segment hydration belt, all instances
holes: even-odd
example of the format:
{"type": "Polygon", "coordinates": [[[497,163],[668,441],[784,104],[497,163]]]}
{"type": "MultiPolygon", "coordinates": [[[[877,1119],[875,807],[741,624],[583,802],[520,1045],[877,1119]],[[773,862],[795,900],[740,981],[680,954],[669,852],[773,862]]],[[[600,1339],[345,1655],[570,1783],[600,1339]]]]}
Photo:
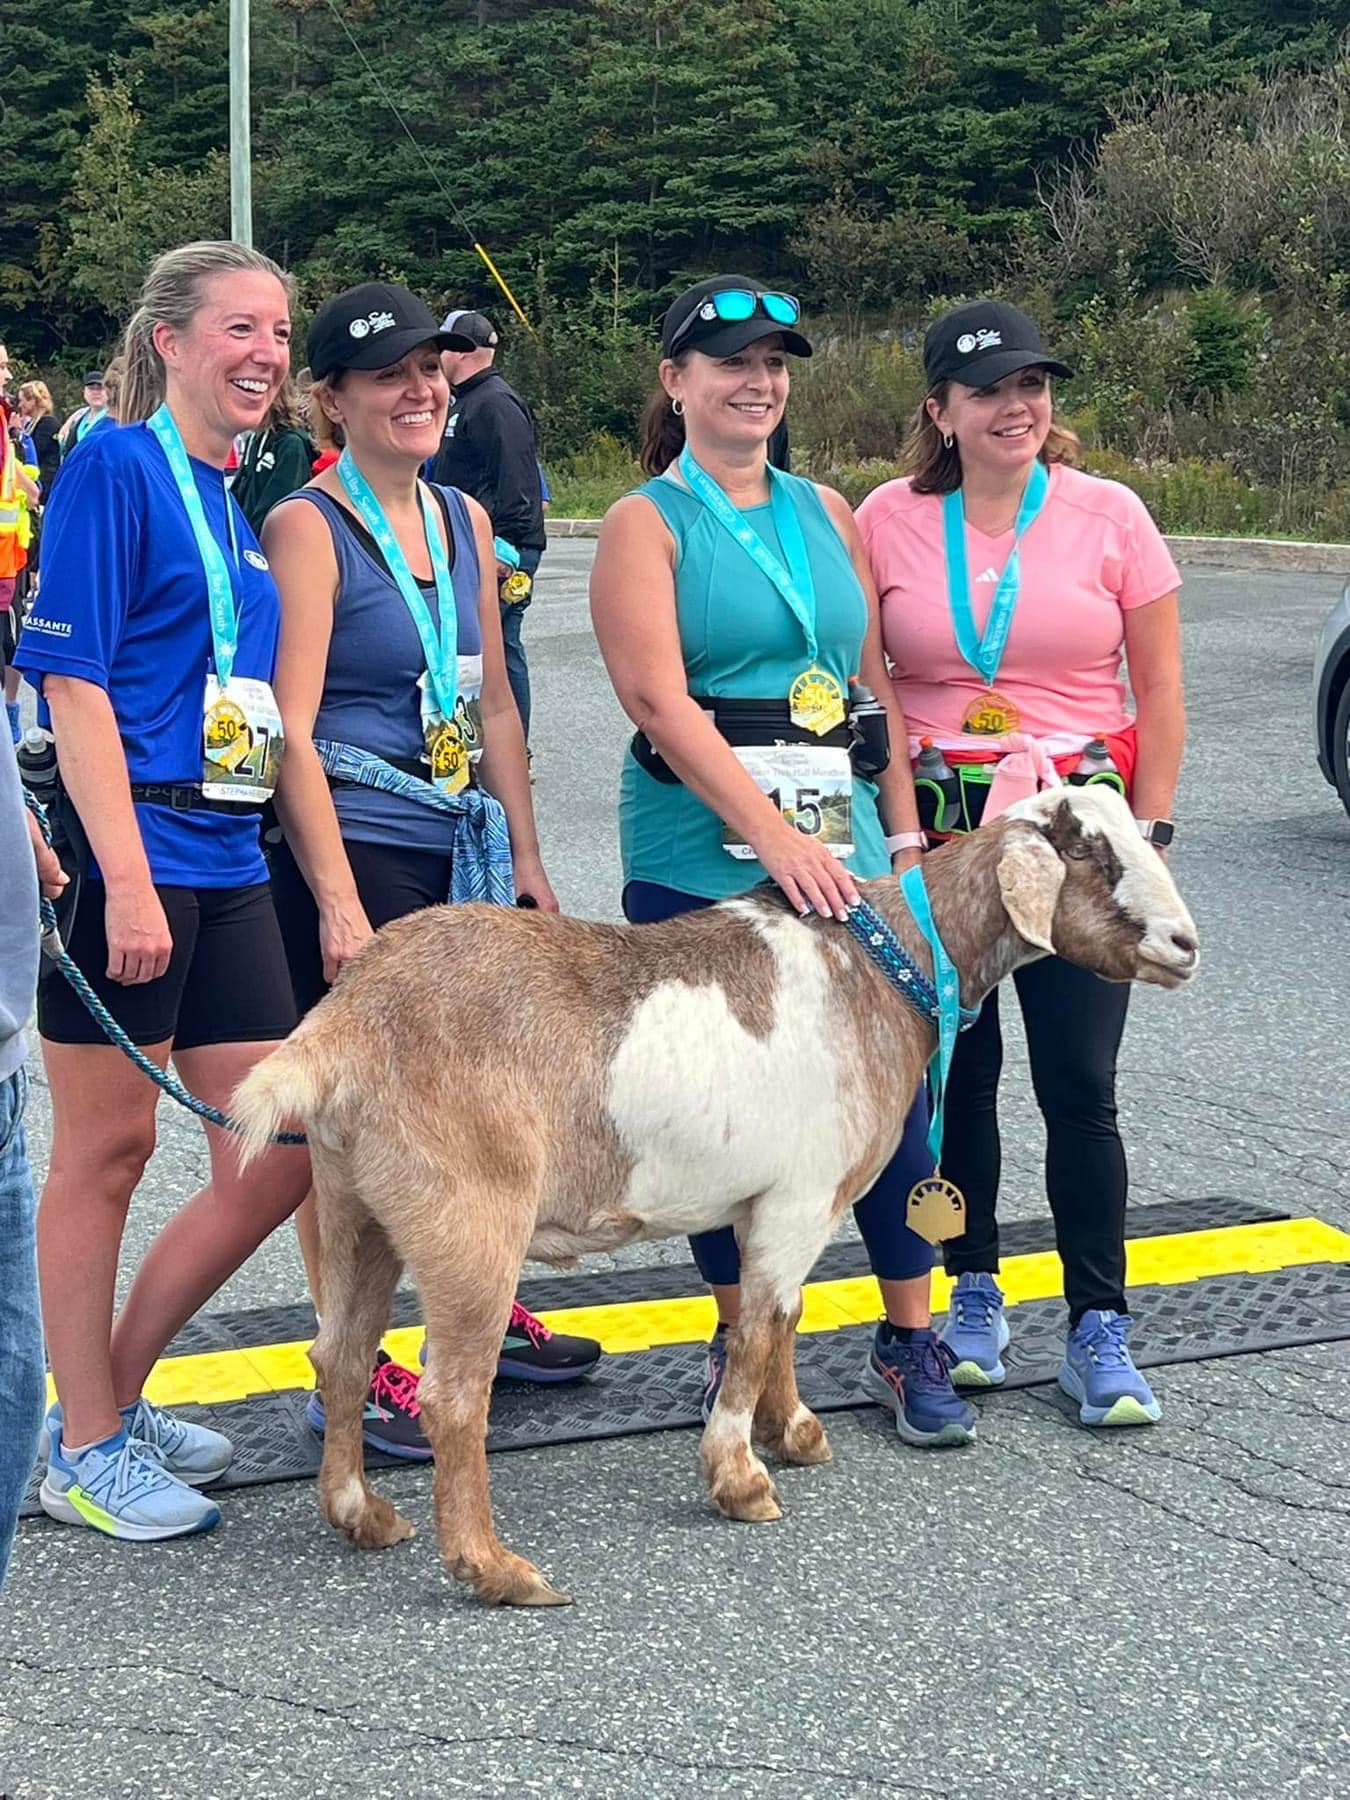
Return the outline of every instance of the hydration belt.
{"type": "MultiPolygon", "coordinates": [[[[762,746],[786,743],[852,749],[853,734],[846,722],[822,736],[792,722],[787,699],[712,698],[691,696],[711,719],[719,733],[732,746],[762,746]]],[[[639,767],[665,785],[681,785],[681,779],[656,750],[644,732],[638,730],[631,739],[630,750],[639,767]]]]}
{"type": "Polygon", "coordinates": [[[200,784],[178,783],[150,783],[132,782],[129,788],[133,801],[162,806],[179,813],[204,811],[232,816],[258,815],[261,807],[255,802],[235,802],[208,798],[203,795],[200,784]]]}

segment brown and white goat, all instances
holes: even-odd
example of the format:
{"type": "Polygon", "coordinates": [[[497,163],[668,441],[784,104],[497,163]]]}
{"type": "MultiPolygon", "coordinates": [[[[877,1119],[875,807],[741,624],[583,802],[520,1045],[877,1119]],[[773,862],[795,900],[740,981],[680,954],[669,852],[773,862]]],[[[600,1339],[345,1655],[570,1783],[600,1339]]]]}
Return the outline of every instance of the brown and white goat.
{"type": "MultiPolygon", "coordinates": [[[[546,1604],[564,1601],[534,1566],[504,1549],[493,1532],[484,1441],[493,1371],[525,1255],[561,1262],[638,1240],[735,1226],[742,1254],[743,1310],[701,1456],[713,1501],[726,1516],[751,1521],[780,1516],[775,1487],[751,1440],[794,1465],[828,1461],[825,1432],[797,1396],[793,1352],[801,1286],[843,1211],[867,1190],[891,1155],[936,1038],[849,934],[830,919],[801,920],[768,888],[663,924],[626,928],[477,905],[433,908],[384,927],[292,1037],[248,1075],[234,1099],[250,1157],[285,1120],[302,1119],[310,1137],[320,1228],[321,1328],[311,1354],[328,1414],[319,1496],[324,1517],[364,1548],[393,1545],[413,1529],[365,1483],[361,1431],[362,1402],[401,1268],[411,1269],[425,1316],[429,1352],[419,1400],[435,1459],[435,1514],[445,1564],[489,1603],[546,1604]]],[[[1180,985],[1197,967],[1195,928],[1160,857],[1143,842],[1123,800],[1099,789],[1054,789],[930,856],[924,866],[935,919],[971,1007],[1016,967],[1052,950],[1111,979],[1180,985]]],[[[922,967],[929,955],[893,879],[860,884],[922,967]]]]}

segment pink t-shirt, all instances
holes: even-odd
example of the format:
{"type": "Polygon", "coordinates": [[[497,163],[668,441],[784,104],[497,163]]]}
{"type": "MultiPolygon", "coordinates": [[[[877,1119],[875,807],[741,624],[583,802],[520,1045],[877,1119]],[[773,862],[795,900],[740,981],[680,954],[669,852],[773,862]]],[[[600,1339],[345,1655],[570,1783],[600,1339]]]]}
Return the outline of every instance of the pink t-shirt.
{"type": "MultiPolygon", "coordinates": [[[[1055,464],[1045,505],[1022,541],[1020,595],[994,687],[1018,707],[1020,728],[1037,736],[1082,732],[1084,737],[1120,731],[1128,722],[1121,668],[1125,611],[1156,601],[1180,588],[1180,576],[1158,529],[1138,496],[1121,484],[1055,464]]],[[[941,496],[912,493],[908,478],[887,483],[866,496],[856,515],[880,597],[883,643],[893,666],[894,686],[912,733],[959,739],[966,710],[987,688],[956,647],[948,599],[941,496]]],[[[967,525],[967,549],[975,626],[982,633],[1014,538],[1012,529],[993,539],[967,525]]]]}

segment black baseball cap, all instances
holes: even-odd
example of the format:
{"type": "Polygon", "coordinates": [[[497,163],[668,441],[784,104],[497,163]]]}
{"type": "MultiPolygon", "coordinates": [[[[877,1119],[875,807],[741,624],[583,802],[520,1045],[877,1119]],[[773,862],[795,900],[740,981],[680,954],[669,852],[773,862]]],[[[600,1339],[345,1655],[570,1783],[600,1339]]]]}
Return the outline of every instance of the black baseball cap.
{"type": "Polygon", "coordinates": [[[772,318],[759,306],[751,318],[730,322],[719,317],[712,298],[721,292],[748,292],[755,295],[777,292],[755,278],[736,274],[711,277],[692,286],[671,303],[661,322],[663,354],[668,357],[691,347],[711,357],[733,356],[752,343],[771,336],[780,336],[786,352],[803,358],[813,355],[811,343],[802,333],[772,318]]]}
{"type": "Polygon", "coordinates": [[[348,289],[323,305],[315,315],[307,336],[307,362],[315,381],[346,369],[372,370],[391,366],[420,345],[431,343],[439,350],[461,350],[474,347],[468,338],[439,328],[434,315],[422,300],[400,285],[371,281],[348,289]]]}
{"type": "Polygon", "coordinates": [[[480,312],[463,310],[449,312],[442,322],[441,329],[469,340],[469,348],[495,348],[499,342],[499,334],[488,318],[480,312]]]}
{"type": "Polygon", "coordinates": [[[935,321],[926,333],[923,346],[924,373],[930,390],[949,379],[974,388],[987,387],[1020,370],[1040,366],[1055,375],[1070,378],[1074,370],[1047,352],[1036,324],[1016,307],[999,301],[975,301],[957,308],[935,321]]]}
{"type": "Polygon", "coordinates": [[[84,374],[82,385],[87,387],[92,385],[99,386],[106,385],[104,370],[99,370],[84,374]]]}

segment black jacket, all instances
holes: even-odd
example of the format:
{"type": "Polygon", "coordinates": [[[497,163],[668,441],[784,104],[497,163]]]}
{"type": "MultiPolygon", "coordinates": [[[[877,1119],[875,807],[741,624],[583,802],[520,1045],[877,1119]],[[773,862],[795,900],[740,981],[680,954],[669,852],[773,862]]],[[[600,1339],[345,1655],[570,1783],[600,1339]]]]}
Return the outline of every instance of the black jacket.
{"type": "Polygon", "coordinates": [[[495,533],[518,550],[544,550],[546,542],[534,423],[529,407],[494,368],[488,368],[469,378],[453,392],[442,448],[436,457],[432,479],[455,487],[477,499],[487,512],[495,533]]]}

